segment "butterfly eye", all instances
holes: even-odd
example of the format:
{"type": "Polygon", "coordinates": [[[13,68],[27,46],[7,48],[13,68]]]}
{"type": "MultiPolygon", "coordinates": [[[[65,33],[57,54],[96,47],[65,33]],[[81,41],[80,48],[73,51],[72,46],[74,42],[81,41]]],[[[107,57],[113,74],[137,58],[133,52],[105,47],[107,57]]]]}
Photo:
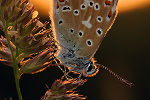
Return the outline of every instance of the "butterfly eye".
{"type": "Polygon", "coordinates": [[[84,32],[80,30],[78,33],[78,36],[81,37],[82,37],[84,33],[82,33],[84,32]]]}
{"type": "Polygon", "coordinates": [[[77,9],[74,10],[74,15],[77,16],[79,15],[79,10],[77,9]]]}
{"type": "Polygon", "coordinates": [[[94,65],[90,64],[88,66],[87,72],[91,72],[93,70],[93,66],[94,65]]]}
{"type": "Polygon", "coordinates": [[[93,77],[91,76],[97,75],[95,74],[99,71],[97,66],[93,65],[93,62],[89,62],[91,63],[87,63],[89,64],[85,66],[85,69],[83,75],[87,77],[88,76],[89,77],[93,77]]]}
{"type": "Polygon", "coordinates": [[[86,42],[87,46],[91,47],[93,45],[93,41],[90,39],[89,38],[86,42]]]}
{"type": "Polygon", "coordinates": [[[89,7],[93,7],[94,5],[94,1],[90,1],[89,3],[89,7]]]}
{"type": "Polygon", "coordinates": [[[103,32],[101,28],[97,28],[96,33],[99,37],[103,32]]]}
{"type": "Polygon", "coordinates": [[[74,33],[74,29],[72,28],[70,28],[71,35],[72,34],[74,33]]]}
{"type": "Polygon", "coordinates": [[[97,22],[101,23],[99,22],[102,22],[103,18],[101,16],[97,16],[97,20],[96,18],[97,22]]]}
{"type": "Polygon", "coordinates": [[[95,3],[94,5],[94,9],[97,10],[101,9],[100,8],[100,7],[99,3],[95,3]]]}
{"type": "Polygon", "coordinates": [[[86,9],[86,5],[84,3],[80,5],[81,10],[85,10],[86,9]]]}

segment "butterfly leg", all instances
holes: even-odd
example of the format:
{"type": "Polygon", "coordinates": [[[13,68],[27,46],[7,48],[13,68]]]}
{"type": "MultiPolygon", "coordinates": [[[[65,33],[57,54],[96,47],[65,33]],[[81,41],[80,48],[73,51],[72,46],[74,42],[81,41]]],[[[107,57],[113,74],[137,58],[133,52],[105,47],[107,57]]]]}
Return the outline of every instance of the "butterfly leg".
{"type": "Polygon", "coordinates": [[[69,75],[67,75],[75,69],[76,68],[72,68],[66,73],[65,71],[65,73],[61,78],[62,81],[65,76],[67,80],[68,79],[67,76],[71,77],[69,75]]]}
{"type": "MultiPolygon", "coordinates": [[[[68,75],[66,75],[66,71],[66,67],[64,67],[65,70],[63,70],[63,68],[62,69],[60,65],[62,64],[58,64],[58,63],[54,57],[54,60],[56,64],[54,65],[57,65],[60,70],[64,73],[64,78],[65,76],[67,80],[68,78],[67,77],[68,75]]],[[[71,76],[69,76],[69,77],[70,77],[71,76]]]]}
{"type": "Polygon", "coordinates": [[[81,84],[81,79],[82,73],[80,73],[79,77],[78,75],[79,85],[81,84]]]}

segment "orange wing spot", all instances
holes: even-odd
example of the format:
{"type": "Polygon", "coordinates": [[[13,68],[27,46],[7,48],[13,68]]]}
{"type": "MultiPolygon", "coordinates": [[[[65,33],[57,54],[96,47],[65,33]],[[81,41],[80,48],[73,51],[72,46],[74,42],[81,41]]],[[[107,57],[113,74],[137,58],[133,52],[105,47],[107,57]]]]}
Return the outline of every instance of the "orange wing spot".
{"type": "Polygon", "coordinates": [[[59,7],[59,5],[57,1],[57,10],[59,7]]]}
{"type": "Polygon", "coordinates": [[[59,2],[64,2],[64,0],[59,0],[59,2]]]}
{"type": "Polygon", "coordinates": [[[111,3],[111,1],[107,0],[105,2],[106,5],[110,5],[111,3]]]}
{"type": "Polygon", "coordinates": [[[112,11],[111,9],[108,15],[109,18],[112,17],[112,11]]]}

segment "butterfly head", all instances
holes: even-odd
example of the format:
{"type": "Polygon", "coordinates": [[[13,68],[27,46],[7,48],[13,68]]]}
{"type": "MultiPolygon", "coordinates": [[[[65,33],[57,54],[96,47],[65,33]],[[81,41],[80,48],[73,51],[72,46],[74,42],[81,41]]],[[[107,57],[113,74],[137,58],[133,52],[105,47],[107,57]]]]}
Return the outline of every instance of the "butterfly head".
{"type": "Polygon", "coordinates": [[[98,73],[99,69],[99,67],[98,66],[93,63],[95,63],[94,60],[90,60],[84,67],[83,71],[83,75],[86,77],[90,77],[94,76],[98,73]]]}

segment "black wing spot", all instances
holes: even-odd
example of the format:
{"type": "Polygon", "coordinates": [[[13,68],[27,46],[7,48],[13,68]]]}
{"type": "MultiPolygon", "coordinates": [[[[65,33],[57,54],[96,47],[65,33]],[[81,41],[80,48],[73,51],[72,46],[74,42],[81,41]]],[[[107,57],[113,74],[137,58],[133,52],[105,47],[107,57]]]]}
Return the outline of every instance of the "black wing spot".
{"type": "Polygon", "coordinates": [[[79,15],[79,10],[77,9],[74,10],[74,15],[77,15],[75,16],[79,15]]]}
{"type": "Polygon", "coordinates": [[[72,28],[70,28],[70,32],[73,34],[74,33],[74,29],[72,28]]]}
{"type": "Polygon", "coordinates": [[[97,28],[96,33],[98,36],[102,36],[101,35],[103,32],[101,28],[97,28]]]}
{"type": "Polygon", "coordinates": [[[103,18],[100,16],[97,17],[97,22],[100,22],[98,23],[102,22],[103,18]]]}
{"type": "Polygon", "coordinates": [[[94,5],[94,1],[90,1],[89,4],[90,7],[93,7],[94,5]]]}
{"type": "Polygon", "coordinates": [[[95,3],[94,8],[96,10],[100,10],[100,6],[99,3],[95,3]]]}
{"type": "Polygon", "coordinates": [[[61,19],[58,21],[59,25],[63,24],[63,20],[61,19]]]}
{"type": "Polygon", "coordinates": [[[89,39],[86,41],[87,45],[88,46],[92,46],[93,45],[93,41],[90,39],[89,39]]]}
{"type": "Polygon", "coordinates": [[[81,4],[80,8],[83,10],[87,9],[86,8],[86,6],[83,2],[83,4],[81,4]]]}
{"type": "Polygon", "coordinates": [[[84,32],[80,30],[78,33],[78,36],[81,37],[83,36],[84,32]]]}
{"type": "Polygon", "coordinates": [[[62,12],[64,12],[71,11],[71,7],[69,6],[63,6],[62,8],[62,12]]]}

